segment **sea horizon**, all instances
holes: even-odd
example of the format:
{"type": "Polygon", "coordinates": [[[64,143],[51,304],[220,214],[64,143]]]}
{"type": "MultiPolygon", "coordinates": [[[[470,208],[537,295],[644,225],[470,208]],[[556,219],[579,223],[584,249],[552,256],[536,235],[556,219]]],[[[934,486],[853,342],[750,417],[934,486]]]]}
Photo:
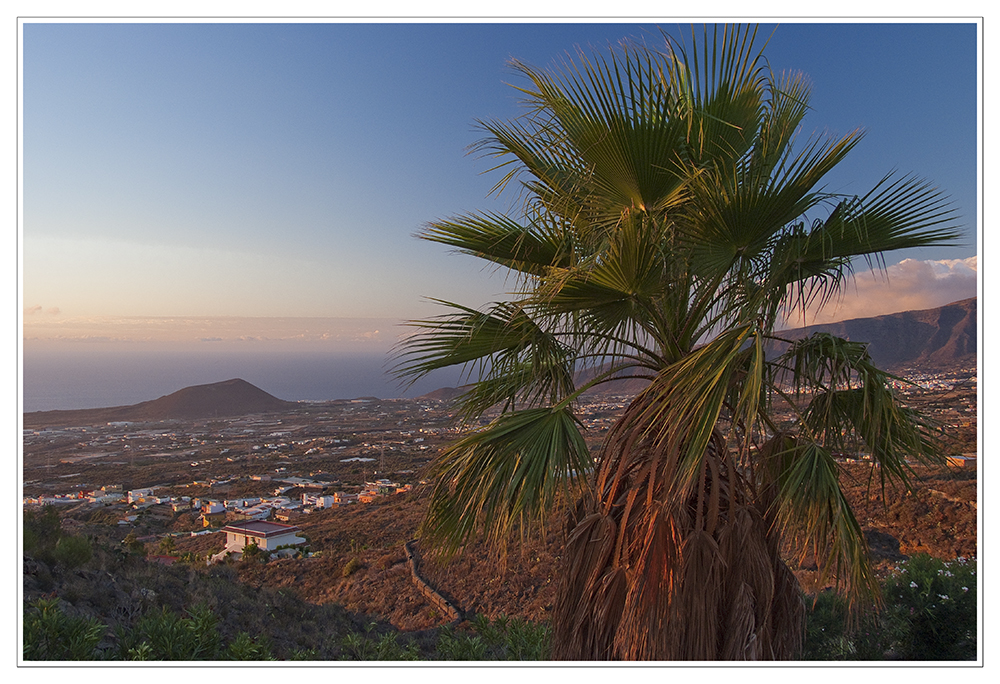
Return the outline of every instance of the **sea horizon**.
{"type": "Polygon", "coordinates": [[[387,354],[337,351],[303,351],[273,350],[238,353],[218,350],[193,351],[98,349],[82,344],[78,350],[24,349],[21,412],[86,409],[125,406],[156,399],[187,387],[240,378],[278,398],[290,401],[317,401],[374,397],[381,399],[412,398],[440,388],[459,385],[463,379],[458,369],[438,371],[408,387],[388,374],[394,362],[387,354]]]}

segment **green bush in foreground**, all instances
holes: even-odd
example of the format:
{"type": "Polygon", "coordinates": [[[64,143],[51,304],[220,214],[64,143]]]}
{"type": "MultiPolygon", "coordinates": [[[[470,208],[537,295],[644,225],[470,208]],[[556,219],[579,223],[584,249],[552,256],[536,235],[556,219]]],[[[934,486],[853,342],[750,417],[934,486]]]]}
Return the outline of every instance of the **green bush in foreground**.
{"type": "Polygon", "coordinates": [[[848,629],[848,609],[843,599],[832,592],[823,592],[817,598],[807,618],[807,632],[803,660],[905,660],[936,661],[975,660],[977,656],[977,562],[962,558],[948,562],[919,553],[901,565],[897,572],[882,583],[883,607],[881,613],[862,615],[852,627],[848,629]]]}
{"type": "Polygon", "coordinates": [[[521,619],[501,616],[492,622],[480,614],[471,619],[475,634],[458,633],[448,628],[443,629],[437,645],[437,656],[443,660],[498,660],[521,661],[546,660],[550,658],[550,647],[551,631],[548,626],[537,624],[521,619]]]}
{"type": "Polygon", "coordinates": [[[146,613],[132,629],[119,627],[117,631],[118,645],[114,660],[163,660],[182,661],[219,659],[222,644],[217,618],[205,605],[192,607],[187,617],[181,617],[165,608],[146,613]]]}
{"type": "Polygon", "coordinates": [[[977,654],[977,561],[961,558],[949,563],[920,553],[900,567],[900,572],[887,580],[882,590],[886,606],[882,619],[902,632],[894,648],[898,657],[907,660],[976,660],[977,654]]]}
{"type": "Polygon", "coordinates": [[[93,660],[97,655],[97,646],[105,632],[105,626],[95,619],[67,616],[58,605],[59,599],[38,599],[24,613],[22,658],[26,661],[45,660],[93,660]]]}
{"type": "Polygon", "coordinates": [[[396,633],[388,633],[376,636],[372,634],[376,624],[372,623],[366,627],[366,634],[352,633],[344,637],[341,643],[342,649],[341,660],[368,661],[414,661],[422,659],[418,647],[413,643],[402,645],[398,642],[396,633]]]}

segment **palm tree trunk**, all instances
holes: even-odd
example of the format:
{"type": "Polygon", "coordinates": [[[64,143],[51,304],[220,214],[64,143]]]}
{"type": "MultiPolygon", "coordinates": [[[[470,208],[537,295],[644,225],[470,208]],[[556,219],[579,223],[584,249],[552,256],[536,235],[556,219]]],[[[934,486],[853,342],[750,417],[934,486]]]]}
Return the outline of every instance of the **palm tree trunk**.
{"type": "Polygon", "coordinates": [[[763,512],[737,467],[717,429],[692,484],[684,485],[677,457],[650,428],[643,394],[639,396],[612,431],[602,450],[591,488],[568,516],[562,577],[554,612],[553,656],[561,660],[768,660],[793,658],[800,649],[804,632],[804,606],[796,578],[780,557],[778,533],[768,528],[763,512]]]}

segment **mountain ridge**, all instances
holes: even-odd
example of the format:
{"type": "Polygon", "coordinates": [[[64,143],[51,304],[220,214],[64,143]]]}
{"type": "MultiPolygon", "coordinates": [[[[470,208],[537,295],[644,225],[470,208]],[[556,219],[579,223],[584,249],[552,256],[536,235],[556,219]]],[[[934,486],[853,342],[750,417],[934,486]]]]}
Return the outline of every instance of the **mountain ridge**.
{"type": "MultiPolygon", "coordinates": [[[[857,340],[868,344],[869,353],[877,366],[892,371],[905,366],[918,365],[933,369],[977,362],[977,298],[973,297],[934,308],[907,311],[777,331],[776,336],[792,341],[803,339],[816,332],[825,332],[850,340],[857,340]]],[[[588,396],[610,394],[636,394],[647,385],[648,381],[640,379],[622,379],[603,384],[587,392],[588,396]]],[[[420,399],[452,400],[467,388],[441,388],[425,395],[420,399]]],[[[789,345],[776,343],[767,346],[768,357],[782,353],[789,345]]],[[[577,383],[584,382],[593,377],[595,372],[592,368],[577,372],[577,383]]]]}
{"type": "MultiPolygon", "coordinates": [[[[790,341],[802,339],[815,332],[827,332],[843,338],[867,342],[873,362],[890,371],[908,365],[918,365],[933,369],[959,364],[977,363],[977,298],[970,298],[932,309],[915,310],[779,331],[776,335],[790,341]]],[[[238,377],[221,382],[190,386],[156,399],[132,405],[102,408],[29,412],[23,414],[25,427],[122,421],[192,420],[281,411],[296,407],[298,403],[279,399],[238,377]]],[[[623,379],[593,388],[586,394],[633,394],[645,387],[647,380],[623,379]]],[[[467,387],[443,387],[423,395],[419,399],[451,401],[467,387]]],[[[788,345],[774,344],[768,350],[769,354],[778,354],[788,345]]],[[[586,381],[588,370],[578,374],[578,382],[586,381]]]]}
{"type": "Polygon", "coordinates": [[[891,370],[908,365],[918,365],[934,368],[963,363],[975,363],[977,359],[977,298],[974,297],[931,309],[913,310],[877,316],[809,326],[776,332],[777,336],[793,341],[803,339],[816,332],[827,332],[843,338],[867,343],[869,352],[875,365],[891,370]]]}

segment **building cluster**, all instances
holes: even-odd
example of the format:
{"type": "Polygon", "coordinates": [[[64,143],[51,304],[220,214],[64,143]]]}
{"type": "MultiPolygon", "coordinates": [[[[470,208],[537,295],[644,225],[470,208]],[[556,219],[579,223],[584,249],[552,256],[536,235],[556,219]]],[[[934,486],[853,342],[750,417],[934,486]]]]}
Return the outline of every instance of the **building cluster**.
{"type": "MultiPolygon", "coordinates": [[[[329,483],[308,478],[288,477],[273,480],[284,484],[274,490],[272,497],[240,497],[222,500],[211,498],[157,494],[158,487],[139,488],[123,492],[121,485],[107,485],[95,490],[80,490],[68,493],[23,498],[23,505],[80,504],[87,502],[107,506],[114,504],[125,513],[118,524],[125,525],[135,522],[142,511],[155,508],[166,508],[173,513],[189,511],[198,513],[198,521],[205,527],[217,526],[228,521],[264,521],[272,518],[286,521],[315,511],[359,503],[371,503],[382,497],[409,492],[414,488],[412,484],[400,484],[387,479],[378,479],[364,484],[358,493],[339,491],[323,493],[329,483]],[[302,492],[296,500],[283,494],[294,488],[317,488],[319,493],[302,492]]],[[[252,479],[263,480],[271,477],[261,476],[252,479]]]]}
{"type": "Polygon", "coordinates": [[[118,503],[122,501],[124,497],[121,485],[107,485],[97,489],[90,490],[83,489],[67,493],[59,493],[48,496],[44,495],[33,497],[24,497],[22,502],[26,505],[45,505],[78,504],[85,501],[92,503],[107,504],[118,503]]]}

